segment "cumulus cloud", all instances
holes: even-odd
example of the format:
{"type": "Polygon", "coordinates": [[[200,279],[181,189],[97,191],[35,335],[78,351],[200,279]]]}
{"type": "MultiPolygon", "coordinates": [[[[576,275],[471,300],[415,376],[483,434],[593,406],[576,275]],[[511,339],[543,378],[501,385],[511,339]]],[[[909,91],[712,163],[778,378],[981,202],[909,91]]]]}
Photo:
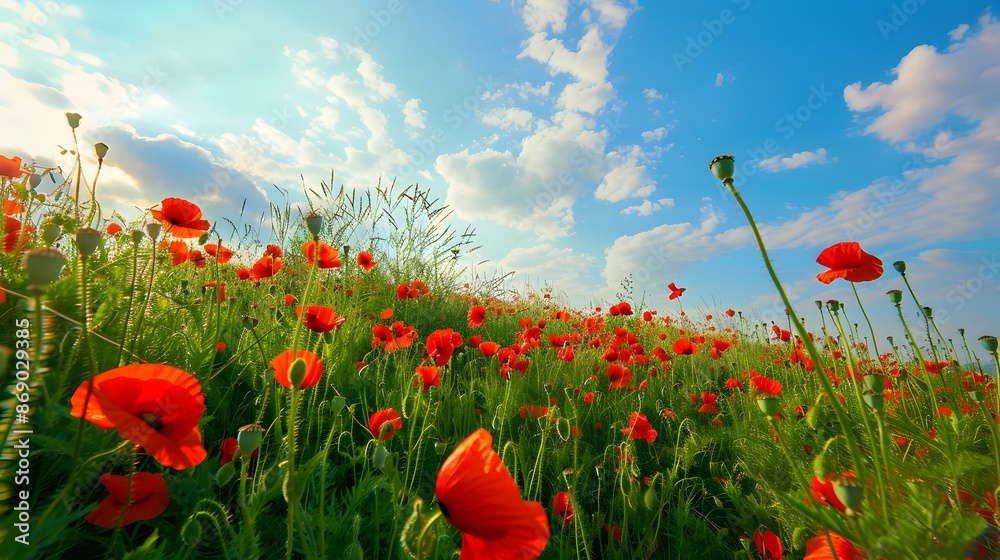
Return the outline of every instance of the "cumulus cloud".
{"type": "Polygon", "coordinates": [[[828,153],[825,148],[820,148],[814,152],[806,151],[795,153],[789,156],[785,156],[781,154],[763,160],[758,163],[759,168],[764,171],[772,173],[787,170],[813,165],[825,164],[835,160],[827,160],[828,153]]]}
{"type": "Polygon", "coordinates": [[[522,17],[527,28],[533,33],[541,32],[551,26],[552,32],[561,33],[566,30],[566,20],[568,13],[569,0],[527,0],[522,11],[522,17]]]}
{"type": "Polygon", "coordinates": [[[529,130],[534,117],[531,112],[517,107],[509,107],[507,108],[497,108],[492,110],[482,117],[482,122],[488,125],[506,130],[510,129],[529,130]]]}
{"type": "Polygon", "coordinates": [[[426,124],[426,112],[420,109],[420,99],[410,99],[404,104],[403,113],[405,117],[404,122],[409,126],[415,128],[425,128],[426,124]]]}
{"type": "Polygon", "coordinates": [[[659,127],[652,130],[642,132],[641,136],[646,143],[657,141],[662,139],[666,136],[667,132],[665,127],[659,127]]]}
{"type": "Polygon", "coordinates": [[[664,94],[659,93],[655,88],[647,88],[642,91],[644,97],[651,103],[654,101],[659,100],[664,98],[664,94]]]}
{"type": "Polygon", "coordinates": [[[640,205],[630,206],[620,211],[621,214],[628,215],[649,216],[662,209],[668,209],[673,207],[675,203],[674,199],[668,198],[664,198],[654,201],[646,200],[640,205]]]}

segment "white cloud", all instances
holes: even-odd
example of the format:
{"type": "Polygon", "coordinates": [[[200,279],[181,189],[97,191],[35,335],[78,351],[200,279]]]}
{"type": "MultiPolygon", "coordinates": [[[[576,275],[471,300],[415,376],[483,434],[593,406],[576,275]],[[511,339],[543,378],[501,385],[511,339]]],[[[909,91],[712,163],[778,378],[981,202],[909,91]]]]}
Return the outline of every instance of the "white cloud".
{"type": "Polygon", "coordinates": [[[949,36],[951,40],[955,41],[959,41],[963,38],[970,28],[969,24],[962,23],[955,29],[949,32],[949,36]]]}
{"type": "Polygon", "coordinates": [[[533,33],[543,32],[550,25],[554,33],[563,33],[566,29],[566,20],[568,13],[569,0],[527,0],[522,12],[522,17],[529,31],[533,33]]]}
{"type": "Polygon", "coordinates": [[[667,135],[667,130],[663,127],[659,127],[652,130],[642,132],[641,136],[646,143],[663,139],[667,135]]]}
{"type": "Polygon", "coordinates": [[[553,82],[548,81],[541,85],[537,86],[525,81],[523,84],[506,84],[506,87],[515,90],[519,97],[524,100],[534,97],[540,97],[544,98],[549,96],[553,82]]]}
{"type": "Polygon", "coordinates": [[[881,109],[881,113],[864,130],[894,142],[903,141],[919,131],[938,125],[951,113],[968,120],[981,120],[984,114],[995,112],[1000,106],[1000,96],[994,95],[1000,88],[1000,71],[996,61],[1000,59],[1000,25],[992,15],[987,14],[979,20],[981,30],[970,35],[965,33],[961,42],[955,42],[942,52],[929,45],[921,45],[911,50],[892,71],[896,78],[890,83],[876,82],[864,87],[858,82],[847,86],[844,91],[845,102],[852,111],[863,112],[881,109]]]}
{"type": "Polygon", "coordinates": [[[549,39],[544,31],[536,33],[523,44],[523,51],[516,57],[520,59],[529,58],[547,65],[551,75],[568,74],[579,81],[594,84],[604,83],[608,75],[607,56],[611,49],[601,41],[599,25],[592,25],[587,28],[586,34],[578,41],[576,51],[569,51],[560,39],[549,39]]]}
{"type": "Polygon", "coordinates": [[[529,130],[534,117],[530,111],[514,107],[508,108],[497,108],[492,110],[482,117],[482,122],[488,125],[506,130],[508,129],[529,130]]]}
{"type": "Polygon", "coordinates": [[[489,274],[491,270],[502,273],[514,272],[510,282],[512,288],[522,291],[522,287],[527,286],[537,292],[543,287],[539,284],[544,281],[548,286],[553,287],[558,294],[565,295],[573,301],[589,301],[594,291],[591,273],[595,263],[595,258],[588,254],[576,254],[572,249],[556,247],[549,243],[543,243],[535,246],[515,248],[493,265],[489,262],[482,272],[489,274]]]}
{"type": "Polygon", "coordinates": [[[655,88],[645,88],[642,92],[647,101],[651,103],[656,100],[664,99],[664,94],[659,93],[655,88]]]}
{"type": "Polygon", "coordinates": [[[715,81],[715,86],[720,87],[724,84],[725,77],[723,73],[719,72],[716,76],[715,81]]]}
{"type": "Polygon", "coordinates": [[[648,196],[656,190],[656,182],[649,178],[646,166],[640,165],[639,161],[643,154],[639,146],[631,146],[623,153],[618,151],[610,152],[607,158],[610,168],[595,191],[595,198],[612,202],[618,202],[626,198],[639,198],[648,196]]]}
{"type": "Polygon", "coordinates": [[[352,47],[348,50],[352,55],[359,59],[358,74],[362,77],[364,85],[372,92],[382,98],[395,98],[398,94],[398,89],[393,83],[386,81],[382,75],[383,67],[375,61],[369,53],[360,47],[352,47]]]}
{"type": "Polygon", "coordinates": [[[795,153],[787,157],[781,154],[763,160],[758,163],[759,168],[764,171],[771,173],[803,167],[810,165],[819,165],[829,163],[836,160],[827,160],[828,153],[825,148],[820,148],[814,152],[806,151],[795,153]]]}
{"type": "Polygon", "coordinates": [[[624,6],[613,0],[591,0],[591,5],[598,14],[600,22],[606,25],[615,31],[620,31],[626,24],[631,14],[637,7],[637,0],[631,0],[631,8],[624,6]]]}
{"type": "Polygon", "coordinates": [[[415,128],[425,128],[426,124],[426,112],[420,109],[420,99],[410,99],[404,104],[403,112],[405,117],[404,122],[409,126],[415,128]]]}
{"type": "Polygon", "coordinates": [[[675,203],[674,199],[668,198],[663,198],[652,202],[648,199],[643,201],[642,205],[630,206],[620,211],[621,214],[628,215],[649,216],[662,209],[672,208],[675,203]]]}

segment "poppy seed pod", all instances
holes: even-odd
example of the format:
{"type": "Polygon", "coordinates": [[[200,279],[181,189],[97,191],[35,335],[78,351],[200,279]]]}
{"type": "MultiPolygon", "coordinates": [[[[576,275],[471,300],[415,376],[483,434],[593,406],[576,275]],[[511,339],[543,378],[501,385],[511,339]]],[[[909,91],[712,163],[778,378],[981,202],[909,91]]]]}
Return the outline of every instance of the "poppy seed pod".
{"type": "Polygon", "coordinates": [[[239,428],[237,436],[237,444],[242,454],[249,457],[254,451],[258,449],[262,441],[264,431],[263,427],[257,424],[249,424],[239,428]]]}
{"type": "Polygon", "coordinates": [[[78,250],[81,255],[86,257],[92,255],[99,245],[101,238],[101,232],[92,228],[79,228],[76,233],[76,241],[78,250]]]}
{"type": "Polygon", "coordinates": [[[901,274],[905,275],[906,269],[906,265],[905,261],[895,261],[893,264],[894,269],[901,274]]]}
{"type": "Polygon", "coordinates": [[[162,227],[159,223],[155,222],[151,222],[146,224],[146,231],[148,236],[153,240],[154,244],[158,239],[162,231],[162,227]]]}
{"type": "Polygon", "coordinates": [[[79,127],[82,117],[80,114],[67,112],[65,115],[68,123],[71,128],[75,129],[79,127]]]}
{"type": "Polygon", "coordinates": [[[28,183],[32,189],[37,188],[40,184],[42,179],[41,175],[33,174],[29,176],[28,183]]]}
{"type": "Polygon", "coordinates": [[[138,245],[141,241],[143,237],[144,233],[138,230],[133,230],[131,233],[132,240],[134,244],[138,245]]]}
{"type": "Polygon", "coordinates": [[[735,170],[735,158],[731,155],[721,155],[714,158],[709,165],[709,167],[715,176],[719,179],[723,181],[731,180],[735,170]]]}
{"type": "Polygon", "coordinates": [[[922,309],[924,316],[928,319],[932,319],[933,317],[933,311],[931,307],[923,307],[922,309]]]}
{"type": "Polygon", "coordinates": [[[23,266],[27,273],[29,285],[34,290],[44,291],[49,285],[60,277],[66,258],[58,251],[49,247],[27,251],[23,258],[23,266]]]}
{"type": "Polygon", "coordinates": [[[323,217],[312,211],[305,219],[309,231],[314,237],[318,237],[323,228],[323,217]]]}
{"type": "Polygon", "coordinates": [[[996,354],[998,350],[998,340],[996,336],[989,335],[985,335],[978,339],[983,347],[991,354],[996,354]]]}
{"type": "Polygon", "coordinates": [[[816,299],[815,304],[818,310],[822,310],[822,307],[823,303],[821,300],[817,300],[816,299]]]}
{"type": "Polygon", "coordinates": [[[900,304],[902,299],[902,290],[891,290],[885,293],[889,296],[890,301],[895,304],[900,304]]]}
{"type": "Polygon", "coordinates": [[[52,223],[48,223],[42,226],[42,239],[47,246],[51,246],[62,234],[62,228],[60,225],[52,223]]]}
{"type": "Polygon", "coordinates": [[[108,152],[109,148],[106,144],[102,143],[98,143],[94,145],[95,152],[99,160],[100,161],[104,159],[108,152]]]}

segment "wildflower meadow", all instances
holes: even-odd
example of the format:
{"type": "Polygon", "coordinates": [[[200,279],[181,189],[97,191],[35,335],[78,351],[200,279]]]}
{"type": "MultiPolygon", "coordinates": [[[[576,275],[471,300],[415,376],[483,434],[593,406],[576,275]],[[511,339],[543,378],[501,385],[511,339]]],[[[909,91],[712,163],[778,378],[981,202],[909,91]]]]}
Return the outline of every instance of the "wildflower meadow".
{"type": "Polygon", "coordinates": [[[683,311],[698,287],[664,277],[670,309],[652,309],[636,298],[588,309],[574,309],[550,291],[512,292],[502,280],[469,276],[458,257],[476,248],[475,231],[452,229],[448,208],[418,186],[382,182],[362,191],[305,184],[308,212],[297,212],[287,200],[273,201],[267,221],[246,215],[226,215],[171,194],[133,222],[102,206],[101,171],[115,146],[74,144],[82,116],[67,113],[67,169],[43,168],[6,153],[0,159],[0,189],[5,221],[0,268],[0,441],[0,558],[618,559],[684,558],[807,559],[994,558],[1000,548],[996,497],[1000,483],[1000,397],[996,384],[997,340],[991,333],[940,328],[902,260],[889,264],[848,238],[816,254],[816,282],[877,285],[887,275],[903,275],[907,291],[889,290],[881,304],[896,311],[907,337],[894,340],[874,331],[860,298],[793,309],[736,182],[734,156],[720,155],[704,171],[706,189],[721,187],[741,207],[786,310],[786,322],[762,322],[740,309],[683,311]],[[98,167],[84,165],[80,150],[94,150],[98,167]]]}

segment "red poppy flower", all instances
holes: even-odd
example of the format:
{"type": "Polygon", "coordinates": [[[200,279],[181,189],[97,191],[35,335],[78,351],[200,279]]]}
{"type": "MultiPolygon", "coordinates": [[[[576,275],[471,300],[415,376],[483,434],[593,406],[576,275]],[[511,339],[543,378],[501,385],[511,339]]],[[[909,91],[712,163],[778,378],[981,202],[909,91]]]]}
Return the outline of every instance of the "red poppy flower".
{"type": "MultiPolygon", "coordinates": [[[[306,307],[305,314],[304,325],[313,332],[322,333],[331,331],[342,324],[346,321],[346,317],[338,316],[332,307],[315,305],[306,307]]],[[[296,311],[298,315],[302,315],[302,307],[298,307],[296,311]]]]}
{"type": "Polygon", "coordinates": [[[440,387],[440,372],[438,367],[430,366],[416,366],[416,373],[420,376],[414,380],[415,386],[419,387],[422,381],[423,390],[427,391],[432,387],[440,387]]]}
{"type": "Polygon", "coordinates": [[[730,378],[726,380],[724,386],[728,389],[744,389],[744,385],[741,380],[734,378],[730,378]]]}
{"type": "Polygon", "coordinates": [[[718,398],[717,394],[711,393],[704,393],[701,395],[702,405],[697,412],[702,413],[708,413],[715,414],[720,411],[714,406],[718,398]]]}
{"type": "Polygon", "coordinates": [[[248,280],[252,278],[252,271],[246,267],[242,267],[236,270],[236,274],[237,278],[241,280],[248,280]]]}
{"type": "Polygon", "coordinates": [[[122,226],[116,223],[111,222],[106,229],[107,234],[111,237],[115,236],[122,231],[122,226]]]}
{"type": "Polygon", "coordinates": [[[384,344],[385,351],[390,352],[409,347],[418,336],[414,326],[404,326],[403,321],[396,321],[390,326],[379,324],[372,326],[372,332],[374,337],[372,343],[373,348],[384,344]]]}
{"type": "Polygon", "coordinates": [[[480,351],[484,357],[490,357],[496,354],[500,348],[499,343],[491,341],[482,342],[479,346],[480,351]]]}
{"type": "Polygon", "coordinates": [[[560,491],[553,497],[553,510],[559,518],[563,520],[563,525],[567,527],[574,516],[574,511],[571,503],[571,499],[569,493],[565,491],[560,491]]]}
{"type": "Polygon", "coordinates": [[[527,419],[528,415],[536,419],[543,417],[548,415],[549,408],[545,406],[524,404],[519,409],[519,414],[522,419],[527,419]]]}
{"type": "Polygon", "coordinates": [[[852,543],[848,541],[838,534],[833,532],[829,532],[829,543],[826,535],[822,533],[807,542],[806,555],[803,560],[863,560],[868,557],[864,552],[852,543]],[[832,542],[832,548],[831,550],[830,542],[832,542]]]}
{"type": "Polygon", "coordinates": [[[203,268],[207,265],[204,256],[200,250],[193,250],[188,253],[188,258],[187,260],[195,264],[199,268],[203,268]]]}
{"type": "Polygon", "coordinates": [[[226,298],[225,293],[225,281],[212,281],[202,285],[202,292],[204,295],[209,288],[216,288],[218,285],[218,300],[220,303],[224,302],[226,298]]]}
{"type": "Polygon", "coordinates": [[[162,201],[162,210],[151,210],[151,214],[154,219],[162,223],[167,233],[179,238],[197,238],[204,234],[211,226],[209,222],[203,219],[201,209],[193,203],[179,198],[167,198],[162,201]]]}
{"type": "Polygon", "coordinates": [[[468,313],[468,324],[469,328],[478,328],[483,325],[486,317],[486,310],[481,304],[471,307],[468,313]]]}
{"type": "Polygon", "coordinates": [[[613,363],[608,366],[607,375],[610,381],[609,390],[614,389],[623,389],[627,387],[628,383],[633,377],[629,368],[619,363],[613,363]]]}
{"type": "Polygon", "coordinates": [[[669,297],[670,301],[678,298],[681,297],[686,288],[678,288],[673,281],[667,286],[671,291],[669,297]]]}
{"type": "Polygon", "coordinates": [[[692,355],[698,353],[698,346],[689,339],[687,338],[680,338],[673,344],[672,349],[675,355],[692,355]]]}
{"type": "MultiPolygon", "coordinates": [[[[222,466],[232,461],[236,454],[239,448],[238,445],[238,438],[231,437],[223,440],[220,446],[221,456],[219,465],[222,466]]],[[[250,457],[257,457],[259,449],[254,449],[250,457]]]]}
{"type": "Polygon", "coordinates": [[[735,310],[734,310],[730,308],[725,311],[725,312],[727,316],[732,317],[736,314],[735,310]]]}
{"type": "Polygon", "coordinates": [[[269,244],[264,251],[264,255],[268,255],[273,257],[277,259],[282,257],[282,251],[279,245],[269,244]]]}
{"type": "Polygon", "coordinates": [[[16,156],[12,158],[8,158],[4,156],[0,155],[0,176],[12,178],[18,178],[24,175],[25,173],[21,168],[22,162],[21,158],[16,156]]]}
{"type": "Polygon", "coordinates": [[[129,492],[129,476],[104,473],[99,479],[109,494],[97,507],[85,517],[86,521],[99,527],[111,529],[118,525],[125,526],[137,521],[153,519],[165,511],[170,502],[171,498],[162,474],[143,472],[135,472],[131,478],[131,492],[129,492]]]}
{"type": "Polygon", "coordinates": [[[402,419],[398,412],[391,408],[378,411],[371,415],[369,422],[369,428],[376,440],[387,441],[398,431],[402,430],[402,419]]]}
{"type": "Polygon", "coordinates": [[[833,480],[836,475],[831,473],[826,477],[825,481],[820,481],[817,477],[813,477],[811,483],[811,494],[815,500],[824,505],[833,507],[843,514],[846,510],[846,506],[838,497],[834,489],[833,480]]]}
{"type": "Polygon", "coordinates": [[[339,257],[339,251],[322,241],[316,241],[312,240],[305,243],[302,248],[309,264],[312,266],[317,258],[317,245],[318,247],[318,267],[322,269],[327,269],[340,267],[342,263],[339,257]]]}
{"type": "Polygon", "coordinates": [[[657,431],[653,429],[646,416],[637,412],[633,412],[630,417],[628,427],[621,429],[621,432],[629,436],[630,439],[644,439],[650,443],[654,442],[657,436],[657,431]]]}
{"type": "Polygon", "coordinates": [[[461,345],[463,341],[460,334],[451,329],[433,331],[427,338],[426,345],[426,349],[428,356],[434,359],[437,366],[441,367],[448,363],[452,356],[455,348],[461,345]]]}
{"type": "Polygon", "coordinates": [[[205,407],[200,384],[192,375],[179,369],[162,364],[139,364],[116,368],[100,374],[80,385],[71,398],[71,414],[78,418],[82,417],[103,429],[116,428],[122,437],[141,447],[163,465],[177,469],[185,469],[198,465],[207,455],[197,426],[205,407]]]}
{"type": "Polygon", "coordinates": [[[535,559],[541,554],[549,538],[549,522],[541,503],[522,501],[518,486],[492,447],[492,436],[482,427],[464,440],[446,460],[439,471],[436,483],[436,494],[441,510],[450,524],[462,532],[461,558],[472,559],[515,558],[535,559]]]}
{"type": "Polygon", "coordinates": [[[783,385],[776,381],[763,376],[758,375],[751,378],[751,384],[752,388],[761,393],[771,396],[776,396],[783,390],[783,385]]]}
{"type": "Polygon", "coordinates": [[[369,271],[376,266],[377,263],[373,260],[373,255],[369,252],[360,252],[357,256],[357,264],[363,268],[366,272],[369,271]]]}
{"type": "Polygon", "coordinates": [[[816,279],[825,284],[829,284],[837,278],[842,278],[851,282],[860,282],[876,280],[882,276],[883,272],[882,260],[863,251],[857,242],[842,242],[831,246],[823,250],[817,258],[816,262],[831,269],[818,275],[816,279]]]}
{"type": "Polygon", "coordinates": [[[228,262],[234,254],[232,250],[219,244],[210,243],[204,246],[205,251],[210,255],[215,258],[218,263],[223,264],[228,262]]]}
{"type": "Polygon", "coordinates": [[[271,277],[281,269],[282,261],[280,258],[276,258],[270,255],[264,255],[254,264],[250,271],[252,279],[256,281],[271,277]]]}
{"type": "Polygon", "coordinates": [[[172,241],[169,246],[169,250],[171,254],[171,263],[173,266],[177,266],[188,261],[188,255],[189,251],[186,243],[178,240],[179,241],[172,241]]]}
{"type": "Polygon", "coordinates": [[[296,359],[301,359],[305,361],[306,365],[306,372],[298,389],[304,389],[317,384],[322,376],[324,366],[322,362],[315,353],[305,350],[298,350],[293,358],[292,350],[288,350],[276,356],[270,363],[269,367],[274,370],[274,375],[277,382],[287,388],[292,389],[292,384],[289,377],[290,369],[296,359]]]}
{"type": "Polygon", "coordinates": [[[779,537],[775,534],[769,531],[762,533],[759,529],[754,532],[754,540],[761,557],[765,560],[782,560],[784,551],[781,543],[779,537]]]}

